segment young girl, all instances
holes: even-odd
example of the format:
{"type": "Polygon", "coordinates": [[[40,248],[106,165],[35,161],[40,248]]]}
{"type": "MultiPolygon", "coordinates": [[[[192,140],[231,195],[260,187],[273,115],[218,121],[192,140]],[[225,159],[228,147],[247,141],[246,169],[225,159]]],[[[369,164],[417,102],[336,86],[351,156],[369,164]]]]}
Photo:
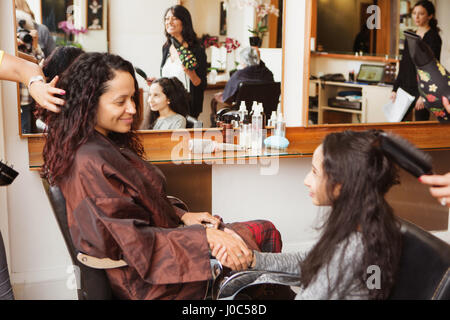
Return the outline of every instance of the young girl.
{"type": "Polygon", "coordinates": [[[177,78],[173,77],[174,78],[161,78],[154,81],[150,87],[148,102],[150,105],[151,110],[150,115],[150,124],[149,129],[158,130],[164,130],[181,129],[186,128],[186,119],[189,103],[189,96],[182,83],[177,78]]]}
{"type": "MultiPolygon", "coordinates": [[[[282,253],[278,254],[254,252],[251,268],[263,270],[287,272],[299,275],[302,286],[295,299],[386,299],[393,285],[401,251],[401,236],[398,223],[391,208],[384,198],[390,187],[397,183],[397,169],[380,147],[378,131],[355,132],[346,131],[341,133],[332,133],[326,136],[323,142],[314,152],[311,170],[306,177],[304,183],[309,188],[312,201],[316,206],[330,206],[331,208],[322,226],[323,230],[320,239],[308,253],[282,253]],[[369,290],[367,283],[368,277],[373,273],[373,267],[381,272],[380,288],[369,290]]],[[[226,265],[227,253],[218,246],[211,252],[226,265]]]]}
{"type": "Polygon", "coordinates": [[[44,162],[42,175],[53,185],[58,185],[66,201],[68,224],[74,246],[80,251],[95,257],[127,261],[127,266],[106,271],[115,297],[121,299],[201,299],[205,297],[208,283],[212,278],[210,262],[210,248],[219,244],[228,248],[228,256],[233,261],[232,268],[242,270],[251,262],[252,250],[282,251],[272,249],[271,243],[280,243],[279,232],[267,221],[263,221],[277,237],[269,238],[262,234],[256,239],[251,230],[245,223],[224,224],[207,212],[187,212],[177,207],[175,201],[167,197],[165,190],[165,177],[159,169],[143,159],[144,149],[135,131],[139,112],[139,91],[132,64],[118,56],[105,53],[84,53],[62,74],[59,84],[66,92],[66,102],[60,113],[44,113],[48,129],[43,155],[44,162]],[[205,228],[205,224],[212,224],[212,228],[205,228]]]}

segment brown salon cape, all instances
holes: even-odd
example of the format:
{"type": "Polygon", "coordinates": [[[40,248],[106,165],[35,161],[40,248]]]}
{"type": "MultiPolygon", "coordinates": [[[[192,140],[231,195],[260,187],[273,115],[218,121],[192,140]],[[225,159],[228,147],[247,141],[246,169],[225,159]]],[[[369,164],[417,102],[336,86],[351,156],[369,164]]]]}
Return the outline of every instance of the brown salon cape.
{"type": "MultiPolygon", "coordinates": [[[[114,295],[120,299],[204,299],[207,287],[207,280],[211,279],[210,257],[209,248],[204,227],[200,225],[180,227],[182,215],[186,212],[172,205],[165,192],[165,178],[158,168],[141,159],[132,151],[120,148],[110,140],[97,132],[77,150],[71,167],[59,184],[66,201],[69,227],[75,247],[82,252],[99,258],[124,259],[129,266],[106,270],[114,295]]],[[[251,249],[258,249],[249,231],[237,224],[228,225],[242,236],[251,249]]]]}

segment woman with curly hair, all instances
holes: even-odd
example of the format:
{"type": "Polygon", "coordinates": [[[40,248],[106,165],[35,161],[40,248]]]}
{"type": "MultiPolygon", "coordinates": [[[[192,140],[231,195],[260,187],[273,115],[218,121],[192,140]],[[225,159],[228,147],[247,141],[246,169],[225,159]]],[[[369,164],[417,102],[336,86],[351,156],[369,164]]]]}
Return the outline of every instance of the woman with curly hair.
{"type": "Polygon", "coordinates": [[[174,78],[163,78],[153,81],[149,89],[149,96],[148,100],[151,109],[150,114],[150,125],[149,129],[158,130],[163,130],[182,129],[186,128],[186,118],[189,105],[189,96],[182,83],[177,78],[173,77],[174,78]]]}
{"type": "MultiPolygon", "coordinates": [[[[135,132],[139,106],[138,86],[132,64],[118,56],[105,53],[84,53],[62,74],[59,84],[66,92],[66,103],[59,114],[44,112],[44,118],[48,127],[43,155],[44,159],[42,174],[51,183],[59,186],[65,198],[70,232],[75,247],[80,251],[98,258],[123,259],[128,263],[127,267],[106,270],[115,297],[122,299],[200,299],[205,296],[208,282],[212,277],[210,262],[210,248],[219,244],[227,248],[234,269],[243,270],[251,260],[252,250],[263,250],[265,243],[255,239],[246,223],[224,224],[217,218],[206,212],[188,212],[179,208],[176,202],[165,194],[165,178],[160,170],[143,159],[144,150],[135,132]],[[211,224],[207,229],[204,224],[211,224]]],[[[273,232],[279,232],[272,226],[273,232]]]]}
{"type": "MultiPolygon", "coordinates": [[[[302,286],[295,299],[387,299],[393,286],[401,254],[401,239],[400,226],[390,206],[385,199],[385,195],[392,186],[397,183],[397,167],[380,146],[380,132],[374,130],[362,132],[346,131],[327,135],[322,144],[313,152],[312,169],[303,181],[310,191],[313,204],[317,206],[331,206],[330,210],[325,217],[320,238],[309,252],[283,253],[265,253],[255,252],[251,265],[252,269],[287,272],[299,275],[302,286]],[[379,268],[381,274],[380,285],[370,290],[367,283],[373,267],[379,268]]],[[[213,249],[213,254],[226,265],[227,253],[219,247],[213,249]]]]}

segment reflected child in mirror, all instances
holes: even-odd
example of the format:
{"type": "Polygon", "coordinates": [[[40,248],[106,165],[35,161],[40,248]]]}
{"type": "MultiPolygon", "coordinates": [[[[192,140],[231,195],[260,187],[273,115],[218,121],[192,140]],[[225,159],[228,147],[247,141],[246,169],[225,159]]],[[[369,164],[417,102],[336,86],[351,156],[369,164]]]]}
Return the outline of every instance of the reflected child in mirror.
{"type": "Polygon", "coordinates": [[[163,77],[153,81],[152,85],[150,86],[148,102],[151,110],[150,112],[149,129],[158,130],[165,130],[182,129],[186,128],[186,115],[188,114],[189,104],[189,94],[186,90],[183,85],[176,77],[168,78],[163,77]]]}

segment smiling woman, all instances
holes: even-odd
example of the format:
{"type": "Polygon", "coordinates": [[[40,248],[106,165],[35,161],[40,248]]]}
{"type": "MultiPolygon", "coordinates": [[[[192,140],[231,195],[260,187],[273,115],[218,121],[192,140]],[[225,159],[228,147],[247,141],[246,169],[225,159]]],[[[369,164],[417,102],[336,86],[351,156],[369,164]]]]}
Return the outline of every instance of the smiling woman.
{"type": "Polygon", "coordinates": [[[134,79],[130,73],[123,71],[115,71],[114,78],[106,83],[107,90],[99,99],[97,115],[96,130],[106,136],[107,136],[110,131],[115,132],[126,133],[130,131],[133,123],[133,118],[136,113],[136,107],[134,99],[136,89],[134,85],[134,79]]]}

